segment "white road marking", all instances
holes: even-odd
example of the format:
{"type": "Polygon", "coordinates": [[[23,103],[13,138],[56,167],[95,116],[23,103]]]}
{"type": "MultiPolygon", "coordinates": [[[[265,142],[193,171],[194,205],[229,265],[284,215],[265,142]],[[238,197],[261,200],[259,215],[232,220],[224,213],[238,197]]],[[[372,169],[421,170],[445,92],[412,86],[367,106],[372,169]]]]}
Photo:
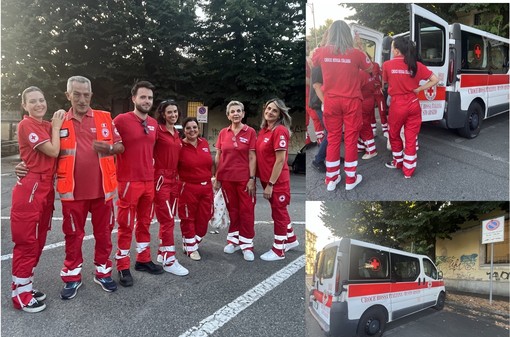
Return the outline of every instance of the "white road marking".
{"type": "MultiPolygon", "coordinates": [[[[46,245],[43,249],[43,251],[65,246],[65,241],[61,241],[53,244],[46,245]]],[[[12,259],[12,253],[0,256],[0,261],[2,261],[12,259]]],[[[255,221],[255,224],[272,224],[272,222],[270,221],[255,221]]],[[[89,240],[94,238],[94,236],[92,235],[88,235],[83,238],[83,241],[89,240]]],[[[296,221],[291,223],[298,225],[305,225],[305,221],[296,221]]],[[[61,221],[64,219],[61,217],[53,217],[52,220],[55,221],[61,221]]],[[[10,217],[7,217],[4,216],[0,217],[1,220],[10,220],[10,217]]],[[[178,223],[181,221],[177,218],[174,222],[178,223]]],[[[112,234],[117,232],[119,230],[115,229],[112,232],[112,234]]],[[[91,221],[91,219],[87,217],[86,221],[91,221]]],[[[154,220],[150,223],[158,222],[154,220]]]]}
{"type": "Polygon", "coordinates": [[[267,293],[282,283],[305,266],[305,254],[301,256],[251,289],[228,304],[224,306],[211,315],[199,322],[197,326],[190,328],[178,337],[189,337],[187,336],[199,337],[212,335],[216,331],[244,310],[261,298],[267,293]]]}

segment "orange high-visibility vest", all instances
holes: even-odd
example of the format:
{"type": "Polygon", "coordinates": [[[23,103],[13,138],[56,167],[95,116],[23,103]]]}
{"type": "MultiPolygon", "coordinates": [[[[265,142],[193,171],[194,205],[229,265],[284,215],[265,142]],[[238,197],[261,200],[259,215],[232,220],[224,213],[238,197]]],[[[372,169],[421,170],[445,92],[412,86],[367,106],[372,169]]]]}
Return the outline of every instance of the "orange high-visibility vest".
{"type": "MultiPolygon", "coordinates": [[[[60,195],[61,200],[67,201],[74,200],[73,192],[75,184],[74,173],[76,153],[76,136],[72,120],[67,112],[60,133],[60,153],[58,158],[57,171],[57,191],[60,195]]],[[[102,174],[102,185],[106,201],[111,199],[115,196],[117,187],[116,169],[113,155],[109,155],[98,153],[100,167],[102,174]]],[[[96,128],[97,140],[107,142],[113,144],[112,118],[109,112],[97,110],[92,110],[96,128]]]]}

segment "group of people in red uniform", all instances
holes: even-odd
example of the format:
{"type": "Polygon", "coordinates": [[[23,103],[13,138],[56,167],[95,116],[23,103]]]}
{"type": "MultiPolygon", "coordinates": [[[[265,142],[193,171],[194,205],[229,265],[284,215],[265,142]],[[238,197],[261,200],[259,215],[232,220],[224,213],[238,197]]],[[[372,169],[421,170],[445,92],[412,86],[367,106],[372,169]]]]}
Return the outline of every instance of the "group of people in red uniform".
{"type": "Polygon", "coordinates": [[[290,202],[290,182],[287,162],[291,120],[284,102],[278,98],[268,101],[264,107],[261,129],[257,137],[254,129],[242,123],[245,111],[242,102],[233,101],[228,104],[226,115],[232,124],[221,131],[216,144],[216,155],[213,159],[207,139],[200,137],[199,122],[192,116],[182,121],[183,139],[175,127],[180,117],[179,105],[173,100],[162,101],[156,109],[156,119],[149,116],[154,100],[154,86],[148,81],[136,82],[131,91],[134,110],[119,115],[112,120],[110,112],[91,109],[92,88],[90,80],[80,75],[68,78],[66,95],[71,104],[69,111],[60,110],[54,113],[51,123],[43,120],[47,107],[43,93],[39,88],[29,87],[22,93],[22,106],[29,113],[19,125],[18,138],[22,162],[16,168],[18,180],[12,194],[11,227],[13,243],[12,300],[15,308],[28,312],[38,312],[45,309],[45,294],[32,287],[34,273],[51,225],[54,197],[54,179],[62,202],[63,220],[62,228],[65,236],[65,259],[60,274],[64,284],[60,296],[66,300],[74,298],[82,282],[81,272],[83,261],[81,249],[87,216],[90,212],[95,241],[94,258],[95,271],[94,282],[110,293],[118,288],[112,277],[113,264],[110,258],[112,247],[111,234],[115,224],[113,200],[117,195],[118,245],[115,258],[120,285],[127,287],[132,286],[130,249],[134,230],[136,253],[134,269],[156,275],[165,271],[182,277],[190,272],[177,261],[174,236],[175,216],[180,218],[183,253],[192,260],[200,260],[199,246],[206,234],[213,211],[213,192],[222,190],[231,221],[224,252],[230,254],[241,249],[245,260],[253,262],[255,183],[257,176],[264,190],[263,197],[270,201],[274,223],[274,241],[272,249],[260,256],[264,261],[284,260],[285,252],[298,246],[287,208],[290,202]],[[149,229],[154,212],[160,224],[157,264],[151,260],[149,229]]]}
{"type": "Polygon", "coordinates": [[[384,62],[381,73],[378,67],[363,50],[360,37],[353,37],[350,27],[342,20],[333,22],[326,34],[324,45],[313,51],[312,67],[320,67],[322,74],[321,96],[323,96],[323,120],[327,131],[326,174],[325,183],[328,191],[334,191],[341,179],[340,170],[340,147],[343,136],[345,155],[344,170],[346,183],[345,190],[353,190],[362,180],[362,176],[357,173],[358,159],[358,152],[365,152],[361,159],[370,159],[377,155],[374,139],[374,106],[376,101],[381,114],[385,116],[384,98],[381,89],[388,83],[388,93],[391,97],[389,112],[386,126],[386,119],[381,116],[383,133],[388,132],[393,157],[391,161],[385,164],[388,168],[402,169],[405,178],[409,178],[413,175],[416,165],[416,142],[421,124],[421,110],[417,94],[437,84],[438,80],[434,74],[418,61],[414,43],[407,38],[401,37],[395,38],[392,44],[393,59],[384,62]],[[405,147],[399,134],[403,126],[405,137],[405,147]],[[421,86],[419,81],[425,81],[421,86]]]}

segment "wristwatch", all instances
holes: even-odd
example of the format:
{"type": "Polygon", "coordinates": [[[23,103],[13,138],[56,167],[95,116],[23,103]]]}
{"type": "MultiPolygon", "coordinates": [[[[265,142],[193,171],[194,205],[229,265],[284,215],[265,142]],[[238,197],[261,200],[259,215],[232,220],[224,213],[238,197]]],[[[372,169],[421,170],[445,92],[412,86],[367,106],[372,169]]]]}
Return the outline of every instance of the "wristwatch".
{"type": "Polygon", "coordinates": [[[275,184],[269,181],[268,184],[268,186],[273,187],[274,185],[275,184]]]}
{"type": "Polygon", "coordinates": [[[249,179],[256,180],[256,177],[254,176],[250,176],[249,179]]]}
{"type": "Polygon", "coordinates": [[[113,152],[113,146],[111,143],[109,146],[109,153],[112,154],[113,152]]]}

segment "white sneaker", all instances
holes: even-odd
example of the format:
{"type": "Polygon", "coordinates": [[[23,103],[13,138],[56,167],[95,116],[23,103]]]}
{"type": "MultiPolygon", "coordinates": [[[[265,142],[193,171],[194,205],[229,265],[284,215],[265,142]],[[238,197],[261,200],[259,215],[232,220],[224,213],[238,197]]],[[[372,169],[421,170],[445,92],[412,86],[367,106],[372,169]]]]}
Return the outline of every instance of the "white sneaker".
{"type": "Polygon", "coordinates": [[[330,181],[327,183],[327,191],[334,191],[336,187],[336,185],[341,181],[341,177],[339,174],[338,177],[336,180],[330,181]]]}
{"type": "Polygon", "coordinates": [[[346,184],[346,185],[345,189],[347,190],[351,190],[359,184],[362,180],[362,176],[359,174],[357,174],[356,179],[356,181],[355,182],[350,184],[346,184]]]}
{"type": "Polygon", "coordinates": [[[189,274],[189,270],[184,267],[176,260],[175,260],[173,264],[169,266],[163,266],[164,271],[171,273],[178,276],[184,276],[189,274]]]}
{"type": "Polygon", "coordinates": [[[388,131],[384,131],[383,134],[383,135],[385,138],[389,138],[389,136],[388,131]]]}
{"type": "Polygon", "coordinates": [[[243,250],[243,254],[244,260],[249,261],[254,261],[255,256],[254,255],[253,251],[248,249],[244,249],[246,250],[243,250]]]}
{"type": "Polygon", "coordinates": [[[241,248],[239,245],[235,245],[231,243],[228,243],[224,248],[224,253],[231,254],[238,250],[242,249],[241,248]]]}
{"type": "Polygon", "coordinates": [[[299,242],[297,240],[293,242],[288,244],[285,244],[285,252],[286,252],[295,248],[299,246],[299,242]]]}
{"type": "Polygon", "coordinates": [[[198,251],[197,250],[192,252],[188,255],[191,259],[196,261],[201,260],[201,257],[198,251]]]}
{"type": "Polygon", "coordinates": [[[282,260],[286,257],[284,256],[278,256],[272,249],[267,252],[261,255],[260,258],[265,261],[273,261],[282,260]]]}
{"type": "Polygon", "coordinates": [[[371,153],[373,154],[365,153],[362,157],[362,159],[367,160],[372,158],[376,156],[377,156],[378,153],[376,152],[371,153]]]}

